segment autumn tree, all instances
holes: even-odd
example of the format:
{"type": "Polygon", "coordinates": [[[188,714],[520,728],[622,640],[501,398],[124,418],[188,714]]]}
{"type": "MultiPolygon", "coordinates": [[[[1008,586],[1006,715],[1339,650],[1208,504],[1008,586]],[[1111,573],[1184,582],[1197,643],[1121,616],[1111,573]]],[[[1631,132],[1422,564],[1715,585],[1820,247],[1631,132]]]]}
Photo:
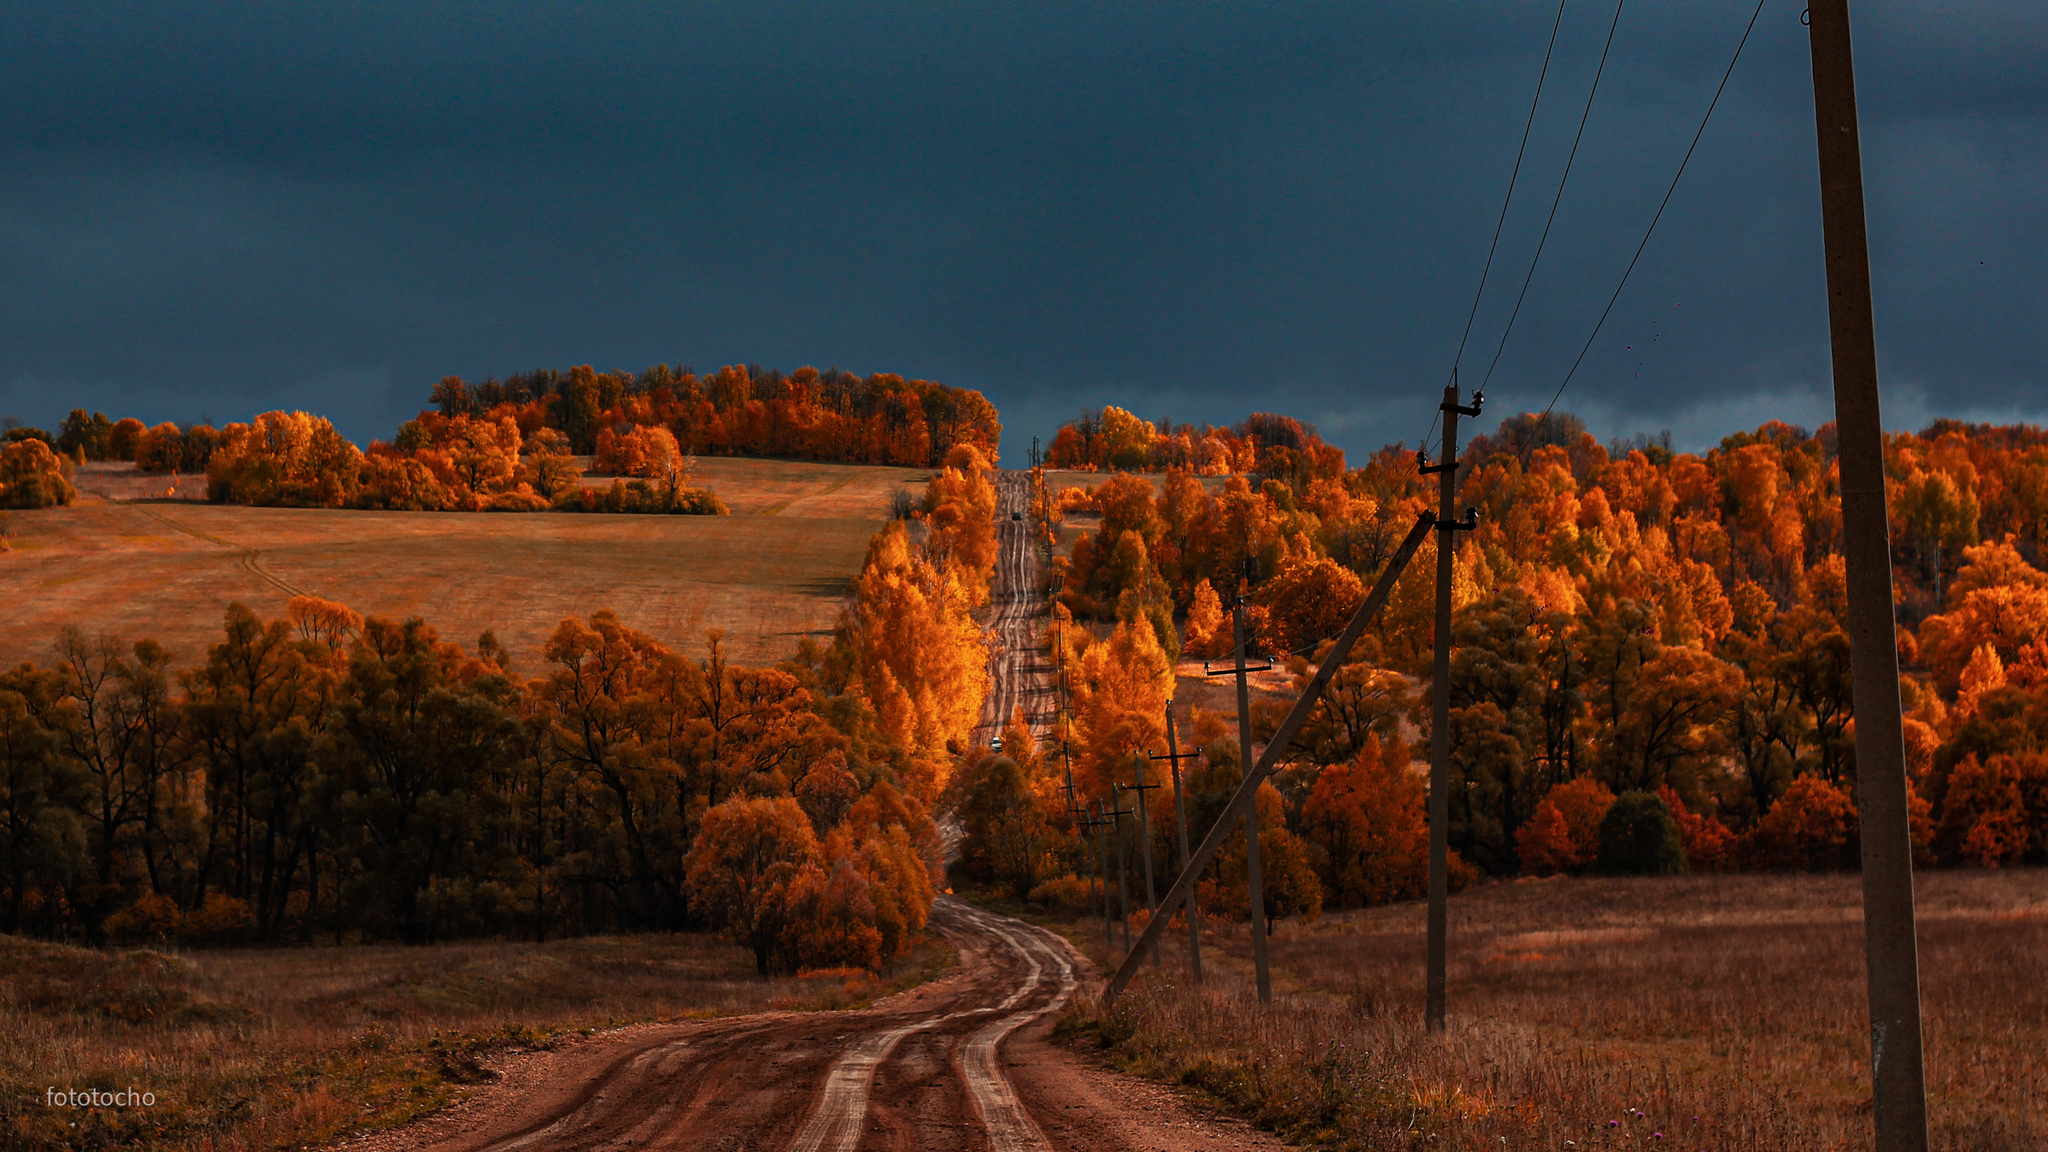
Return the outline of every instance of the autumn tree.
{"type": "Polygon", "coordinates": [[[117,870],[125,847],[148,827],[178,769],[178,714],[170,691],[169,656],[156,642],[145,640],[129,645],[109,636],[88,637],[73,626],[61,631],[57,646],[60,689],[44,720],[58,735],[60,754],[76,767],[75,800],[93,868],[71,892],[75,904],[88,916],[87,932],[99,937],[102,919],[119,903],[124,879],[117,870]]]}
{"type": "Polygon", "coordinates": [[[363,454],[325,419],[302,412],[268,412],[245,424],[231,424],[223,431],[222,442],[207,467],[209,497],[217,502],[308,507],[340,507],[346,505],[360,485],[363,454]]]}
{"type": "Polygon", "coordinates": [[[1846,849],[1855,830],[1856,810],[1845,792],[1822,778],[1810,775],[1797,778],[1753,830],[1752,850],[1764,866],[1786,870],[1830,870],[1847,865],[1846,849]]]}
{"type": "Polygon", "coordinates": [[[114,425],[105,415],[96,411],[89,414],[83,408],[73,408],[60,426],[56,444],[58,451],[65,454],[77,454],[89,461],[106,460],[110,453],[109,439],[114,425]]]}
{"type": "Polygon", "coordinates": [[[1365,598],[1365,589],[1357,574],[1327,558],[1312,557],[1291,557],[1260,590],[1260,598],[1268,612],[1273,642],[1281,651],[1307,652],[1320,642],[1337,636],[1365,598]]]}
{"type": "Polygon", "coordinates": [[[87,869],[84,839],[72,802],[78,771],[61,756],[59,734],[43,721],[57,705],[62,681],[54,675],[25,666],[0,673],[0,885],[0,928],[11,934],[30,929],[25,913],[36,904],[54,911],[51,895],[71,886],[87,869]]]}
{"type": "Polygon", "coordinates": [[[156,891],[172,893],[186,910],[199,910],[211,894],[242,901],[265,932],[281,928],[293,886],[303,876],[310,908],[319,907],[323,884],[332,889],[339,878],[320,872],[320,825],[313,813],[325,782],[314,747],[324,732],[347,657],[323,639],[296,638],[289,620],[263,621],[248,607],[236,602],[225,611],[223,642],[208,647],[204,664],[179,674],[185,695],[183,741],[207,765],[198,799],[196,839],[190,886],[159,884],[156,891]]]}
{"type": "Polygon", "coordinates": [[[913,787],[932,796],[945,785],[942,756],[964,746],[988,690],[986,642],[969,612],[973,602],[956,567],[915,555],[903,526],[892,523],[872,540],[850,604],[839,628],[840,643],[856,664],[862,690],[874,708],[883,732],[924,758],[926,777],[913,787]]]}
{"type": "Polygon", "coordinates": [[[937,563],[955,565],[961,573],[961,586],[975,605],[986,603],[989,577],[998,556],[994,523],[997,501],[995,489],[988,478],[989,464],[972,446],[963,444],[953,449],[946,462],[929,480],[920,509],[927,529],[926,554],[937,563]]]}
{"type": "Polygon", "coordinates": [[[807,817],[792,798],[731,799],[705,812],[699,833],[684,862],[692,905],[715,926],[727,932],[753,951],[761,975],[795,968],[783,944],[795,910],[792,888],[806,865],[817,866],[820,847],[807,817]]]}
{"type": "Polygon", "coordinates": [[[1325,863],[1326,888],[1332,897],[1345,906],[1378,904],[1420,895],[1427,878],[1426,786],[1410,769],[1408,749],[1395,737],[1383,744],[1376,734],[1367,733],[1355,759],[1322,768],[1302,810],[1302,825],[1307,838],[1321,850],[1325,863]]]}
{"type": "Polygon", "coordinates": [[[1600,822],[1597,861],[1602,873],[1625,875],[1670,875],[1687,871],[1687,861],[1677,821],[1661,795],[1638,790],[1622,793],[1608,809],[1600,822]]]}
{"type": "Polygon", "coordinates": [[[71,504],[76,498],[76,491],[68,478],[64,462],[42,440],[26,439],[0,447],[0,509],[32,509],[71,504]]]}
{"type": "Polygon", "coordinates": [[[571,452],[567,436],[554,428],[541,428],[526,438],[517,478],[546,500],[552,501],[561,493],[576,486],[582,473],[571,452]]]}

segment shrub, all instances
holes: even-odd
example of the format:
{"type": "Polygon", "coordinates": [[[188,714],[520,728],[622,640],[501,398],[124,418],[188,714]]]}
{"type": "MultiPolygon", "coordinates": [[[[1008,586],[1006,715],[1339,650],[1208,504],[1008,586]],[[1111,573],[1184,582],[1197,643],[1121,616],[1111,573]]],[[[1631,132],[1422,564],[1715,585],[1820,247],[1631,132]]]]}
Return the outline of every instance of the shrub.
{"type": "Polygon", "coordinates": [[[171,939],[177,937],[184,927],[183,916],[175,901],[166,896],[148,892],[110,915],[103,925],[105,931],[112,937],[123,940],[148,940],[171,939]]]}
{"type": "Polygon", "coordinates": [[[1028,902],[1074,914],[1090,907],[1092,896],[1090,882],[1070,874],[1042,882],[1028,893],[1028,902]]]}
{"type": "Polygon", "coordinates": [[[482,510],[494,512],[533,512],[550,510],[551,505],[548,500],[532,490],[530,486],[522,484],[513,490],[494,494],[484,501],[482,510]]]}
{"type": "Polygon", "coordinates": [[[1620,875],[1674,875],[1687,871],[1687,862],[1677,821],[1665,800],[1657,794],[1641,791],[1625,792],[1609,807],[1600,824],[1598,862],[1601,872],[1620,875]]]}
{"type": "Polygon", "coordinates": [[[238,940],[247,934],[255,925],[255,919],[246,901],[214,892],[206,896],[200,908],[184,917],[182,932],[185,937],[193,941],[222,943],[238,940]]]}

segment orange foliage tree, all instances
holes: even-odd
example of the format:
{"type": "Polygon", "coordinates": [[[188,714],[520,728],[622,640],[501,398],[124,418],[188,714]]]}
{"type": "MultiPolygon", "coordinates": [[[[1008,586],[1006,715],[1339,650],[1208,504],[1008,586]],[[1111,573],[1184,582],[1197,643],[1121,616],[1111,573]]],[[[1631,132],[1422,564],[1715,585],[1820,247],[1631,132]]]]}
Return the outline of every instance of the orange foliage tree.
{"type": "Polygon", "coordinates": [[[1396,737],[1383,745],[1377,736],[1369,734],[1354,760],[1322,768],[1303,807],[1301,822],[1307,838],[1322,850],[1327,891],[1342,905],[1376,904],[1420,896],[1427,878],[1426,786],[1410,769],[1408,749],[1396,737]]]}
{"type": "Polygon", "coordinates": [[[28,439],[0,447],[0,508],[30,509],[71,504],[77,493],[69,480],[63,461],[42,440],[28,439]]]}

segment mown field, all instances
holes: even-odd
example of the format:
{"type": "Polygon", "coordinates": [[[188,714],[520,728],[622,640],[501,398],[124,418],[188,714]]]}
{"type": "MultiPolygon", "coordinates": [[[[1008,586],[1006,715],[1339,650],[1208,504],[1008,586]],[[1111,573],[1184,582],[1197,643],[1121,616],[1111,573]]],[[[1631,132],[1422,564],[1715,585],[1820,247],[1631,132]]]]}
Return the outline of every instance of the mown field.
{"type": "MultiPolygon", "coordinates": [[[[1272,941],[1276,1004],[1261,1011],[1252,990],[1248,943],[1242,926],[1207,941],[1207,985],[1194,986],[1185,965],[1185,935],[1170,933],[1165,970],[1143,976],[1111,1017],[1077,1008],[1065,1027],[1106,1047],[1115,1064],[1190,1087],[1307,1145],[1337,1148],[1664,1148],[1729,1150],[1858,1149],[1872,1146],[1859,878],[1852,875],[1712,875],[1669,878],[1558,879],[1490,884],[1453,898],[1450,909],[1449,1033],[1439,1040],[1423,1032],[1424,906],[1416,903],[1334,914],[1307,925],[1284,921],[1272,941]]],[[[1962,1152],[2023,1152],[2048,1146],[2048,870],[1925,872],[1917,879],[1927,1066],[1934,1147],[1962,1152]]],[[[1074,934],[1100,956],[1100,932],[1079,924],[1074,934]]]]}
{"type": "Polygon", "coordinates": [[[481,1062],[495,1055],[572,1041],[577,1032],[648,1020],[852,1006],[931,977],[952,962],[950,949],[930,941],[880,975],[840,970],[787,978],[758,977],[751,952],[704,935],[648,935],[570,940],[545,944],[487,943],[194,951],[99,951],[0,937],[0,1149],[138,1147],[222,1150],[308,1146],[357,1130],[387,1126],[440,1106],[490,1077],[481,1062]],[[94,1109],[51,1108],[44,1102],[49,1089],[135,1089],[155,1097],[148,1106],[94,1109]]]}
{"type": "MultiPolygon", "coordinates": [[[[268,618],[299,592],[342,602],[367,615],[421,616],[447,637],[468,645],[490,628],[528,672],[537,670],[546,637],[562,618],[606,608],[680,651],[698,653],[706,628],[723,627],[732,659],[760,664],[786,656],[803,635],[829,632],[871,537],[900,492],[922,493],[923,470],[764,460],[704,459],[695,476],[731,507],[731,517],[559,514],[400,513],[254,508],[162,499],[173,479],[90,465],[78,478],[86,497],[71,507],[10,514],[0,574],[9,610],[0,615],[0,662],[49,661],[52,641],[65,623],[128,638],[154,637],[188,665],[218,638],[223,609],[238,599],[268,618]]],[[[180,496],[192,495],[197,478],[176,480],[180,496]]]]}

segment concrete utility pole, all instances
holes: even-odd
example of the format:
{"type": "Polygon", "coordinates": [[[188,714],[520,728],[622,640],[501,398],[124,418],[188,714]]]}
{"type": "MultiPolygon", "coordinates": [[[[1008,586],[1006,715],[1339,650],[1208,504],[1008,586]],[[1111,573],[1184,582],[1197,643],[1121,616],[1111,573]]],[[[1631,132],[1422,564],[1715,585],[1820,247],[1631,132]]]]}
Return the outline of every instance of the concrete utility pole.
{"type": "Polygon", "coordinates": [[[1440,408],[1444,424],[1443,459],[1433,466],[1418,454],[1422,474],[1436,473],[1440,479],[1440,508],[1437,518],[1437,565],[1432,750],[1428,813],[1430,835],[1429,856],[1426,1001],[1426,1028],[1433,1033],[1445,1030],[1447,929],[1448,797],[1450,654],[1455,532],[1476,527],[1476,516],[1461,522],[1456,519],[1457,423],[1459,415],[1478,416],[1484,392],[1475,395],[1472,407],[1459,406],[1459,387],[1454,383],[1446,387],[1440,408]]]}
{"type": "MultiPolygon", "coordinates": [[[[1148,758],[1144,752],[1134,752],[1137,783],[1126,788],[1138,792],[1138,811],[1140,826],[1140,849],[1143,865],[1148,919],[1159,914],[1153,874],[1148,808],[1146,792],[1161,785],[1147,783],[1145,779],[1145,765],[1148,758]]],[[[1154,967],[1160,967],[1159,947],[1156,940],[1151,950],[1154,967]]]]}
{"type": "Polygon", "coordinates": [[[1841,482],[1861,852],[1877,1152],[1924,1152],[1928,1145],[1912,866],[1879,399],[1857,115],[1847,0],[1809,0],[1810,34],[1841,482]]]}
{"type": "MultiPolygon", "coordinates": [[[[1263,900],[1259,844],[1257,805],[1255,801],[1244,813],[1251,928],[1258,998],[1263,1005],[1271,1002],[1267,936],[1263,900]]],[[[1234,667],[1217,673],[1205,669],[1205,675],[1232,675],[1236,677],[1241,768],[1246,779],[1250,777],[1253,764],[1248,682],[1248,673],[1271,669],[1270,663],[1252,667],[1246,665],[1246,597],[1242,594],[1233,598],[1234,644],[1234,667]]],[[[1252,560],[1248,557],[1244,567],[1247,590],[1252,570],[1252,560]]]]}
{"type": "MultiPolygon", "coordinates": [[[[1172,770],[1178,845],[1178,866],[1184,873],[1190,862],[1185,797],[1179,763],[1184,754],[1178,753],[1173,705],[1169,700],[1166,711],[1166,730],[1169,749],[1167,756],[1151,758],[1167,760],[1172,770]]],[[[1203,982],[1200,954],[1199,920],[1195,893],[1190,889],[1185,906],[1188,925],[1190,964],[1194,980],[1199,984],[1203,982]]],[[[1191,758],[1198,754],[1192,752],[1184,755],[1191,758]]]]}

